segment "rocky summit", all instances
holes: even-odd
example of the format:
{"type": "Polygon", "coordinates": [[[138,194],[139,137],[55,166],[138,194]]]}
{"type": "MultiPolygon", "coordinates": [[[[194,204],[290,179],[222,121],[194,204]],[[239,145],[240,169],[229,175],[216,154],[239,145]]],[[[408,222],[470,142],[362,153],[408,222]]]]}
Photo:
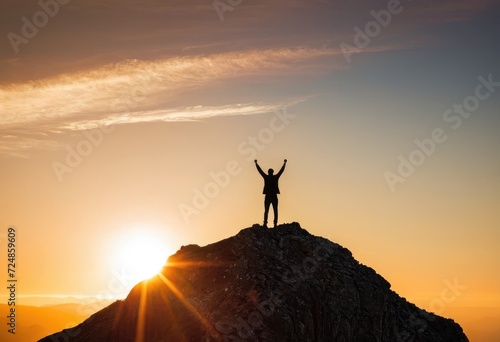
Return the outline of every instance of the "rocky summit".
{"type": "Polygon", "coordinates": [[[452,320],[429,313],[408,302],[390,289],[390,284],[372,269],[357,262],[349,250],[326,239],[312,235],[296,222],[269,229],[257,225],[241,230],[237,235],[203,247],[196,245],[183,246],[177,253],[171,256],[160,274],[135,286],[124,300],[118,301],[93,315],[79,325],[44,338],[42,342],[57,341],[156,341],[205,341],[314,341],[321,342],[344,341],[448,341],[453,342],[468,341],[460,326],[452,320]]]}

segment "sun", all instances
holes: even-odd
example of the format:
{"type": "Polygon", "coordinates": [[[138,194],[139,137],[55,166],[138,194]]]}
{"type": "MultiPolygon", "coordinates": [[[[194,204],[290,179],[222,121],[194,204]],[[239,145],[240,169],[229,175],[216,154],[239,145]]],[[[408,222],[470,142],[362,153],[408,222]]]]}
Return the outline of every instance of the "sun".
{"type": "Polygon", "coordinates": [[[169,252],[167,245],[161,241],[161,239],[147,232],[136,232],[131,234],[121,241],[114,256],[113,266],[116,272],[123,275],[123,278],[128,282],[130,287],[134,286],[139,282],[152,277],[159,273],[166,262],[169,252]]]}

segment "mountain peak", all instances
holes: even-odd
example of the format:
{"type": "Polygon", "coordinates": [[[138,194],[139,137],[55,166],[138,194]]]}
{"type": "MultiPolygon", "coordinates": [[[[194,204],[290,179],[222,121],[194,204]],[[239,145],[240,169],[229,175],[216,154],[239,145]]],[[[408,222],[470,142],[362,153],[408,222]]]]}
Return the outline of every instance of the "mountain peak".
{"type": "Polygon", "coordinates": [[[357,262],[348,249],[326,239],[312,235],[296,222],[269,229],[256,225],[242,230],[234,236],[206,246],[190,245],[184,246],[169,258],[167,265],[159,275],[135,286],[124,301],[118,301],[98,312],[78,326],[47,337],[43,341],[104,341],[345,341],[468,341],[460,326],[452,321],[421,310],[392,291],[389,283],[372,269],[357,262]]]}

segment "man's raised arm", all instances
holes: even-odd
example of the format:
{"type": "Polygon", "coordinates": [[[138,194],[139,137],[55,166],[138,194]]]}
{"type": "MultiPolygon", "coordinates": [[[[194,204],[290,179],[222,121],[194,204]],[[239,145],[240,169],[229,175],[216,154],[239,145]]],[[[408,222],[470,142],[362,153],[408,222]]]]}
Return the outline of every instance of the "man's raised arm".
{"type": "Polygon", "coordinates": [[[258,160],[254,160],[256,167],[258,171],[261,175],[263,177],[267,176],[266,175],[258,164],[257,161],[258,160]]]}
{"type": "Polygon", "coordinates": [[[283,165],[279,171],[277,175],[277,177],[280,177],[283,172],[284,172],[287,161],[287,159],[285,159],[283,165]]]}

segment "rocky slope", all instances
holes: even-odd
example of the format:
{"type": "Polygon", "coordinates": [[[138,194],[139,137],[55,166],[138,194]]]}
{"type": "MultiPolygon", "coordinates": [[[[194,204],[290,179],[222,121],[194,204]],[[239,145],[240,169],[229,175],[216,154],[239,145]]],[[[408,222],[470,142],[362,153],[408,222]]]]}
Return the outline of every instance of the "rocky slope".
{"type": "Polygon", "coordinates": [[[169,258],[168,266],[156,277],[138,284],[123,301],[118,301],[97,313],[78,326],[47,337],[40,341],[176,341],[316,341],[320,342],[341,341],[468,341],[460,326],[451,320],[425,312],[390,290],[390,284],[372,269],[357,262],[348,250],[323,238],[311,235],[295,222],[268,229],[256,226],[242,230],[235,236],[204,247],[194,245],[184,246],[174,255],[169,258]]]}

